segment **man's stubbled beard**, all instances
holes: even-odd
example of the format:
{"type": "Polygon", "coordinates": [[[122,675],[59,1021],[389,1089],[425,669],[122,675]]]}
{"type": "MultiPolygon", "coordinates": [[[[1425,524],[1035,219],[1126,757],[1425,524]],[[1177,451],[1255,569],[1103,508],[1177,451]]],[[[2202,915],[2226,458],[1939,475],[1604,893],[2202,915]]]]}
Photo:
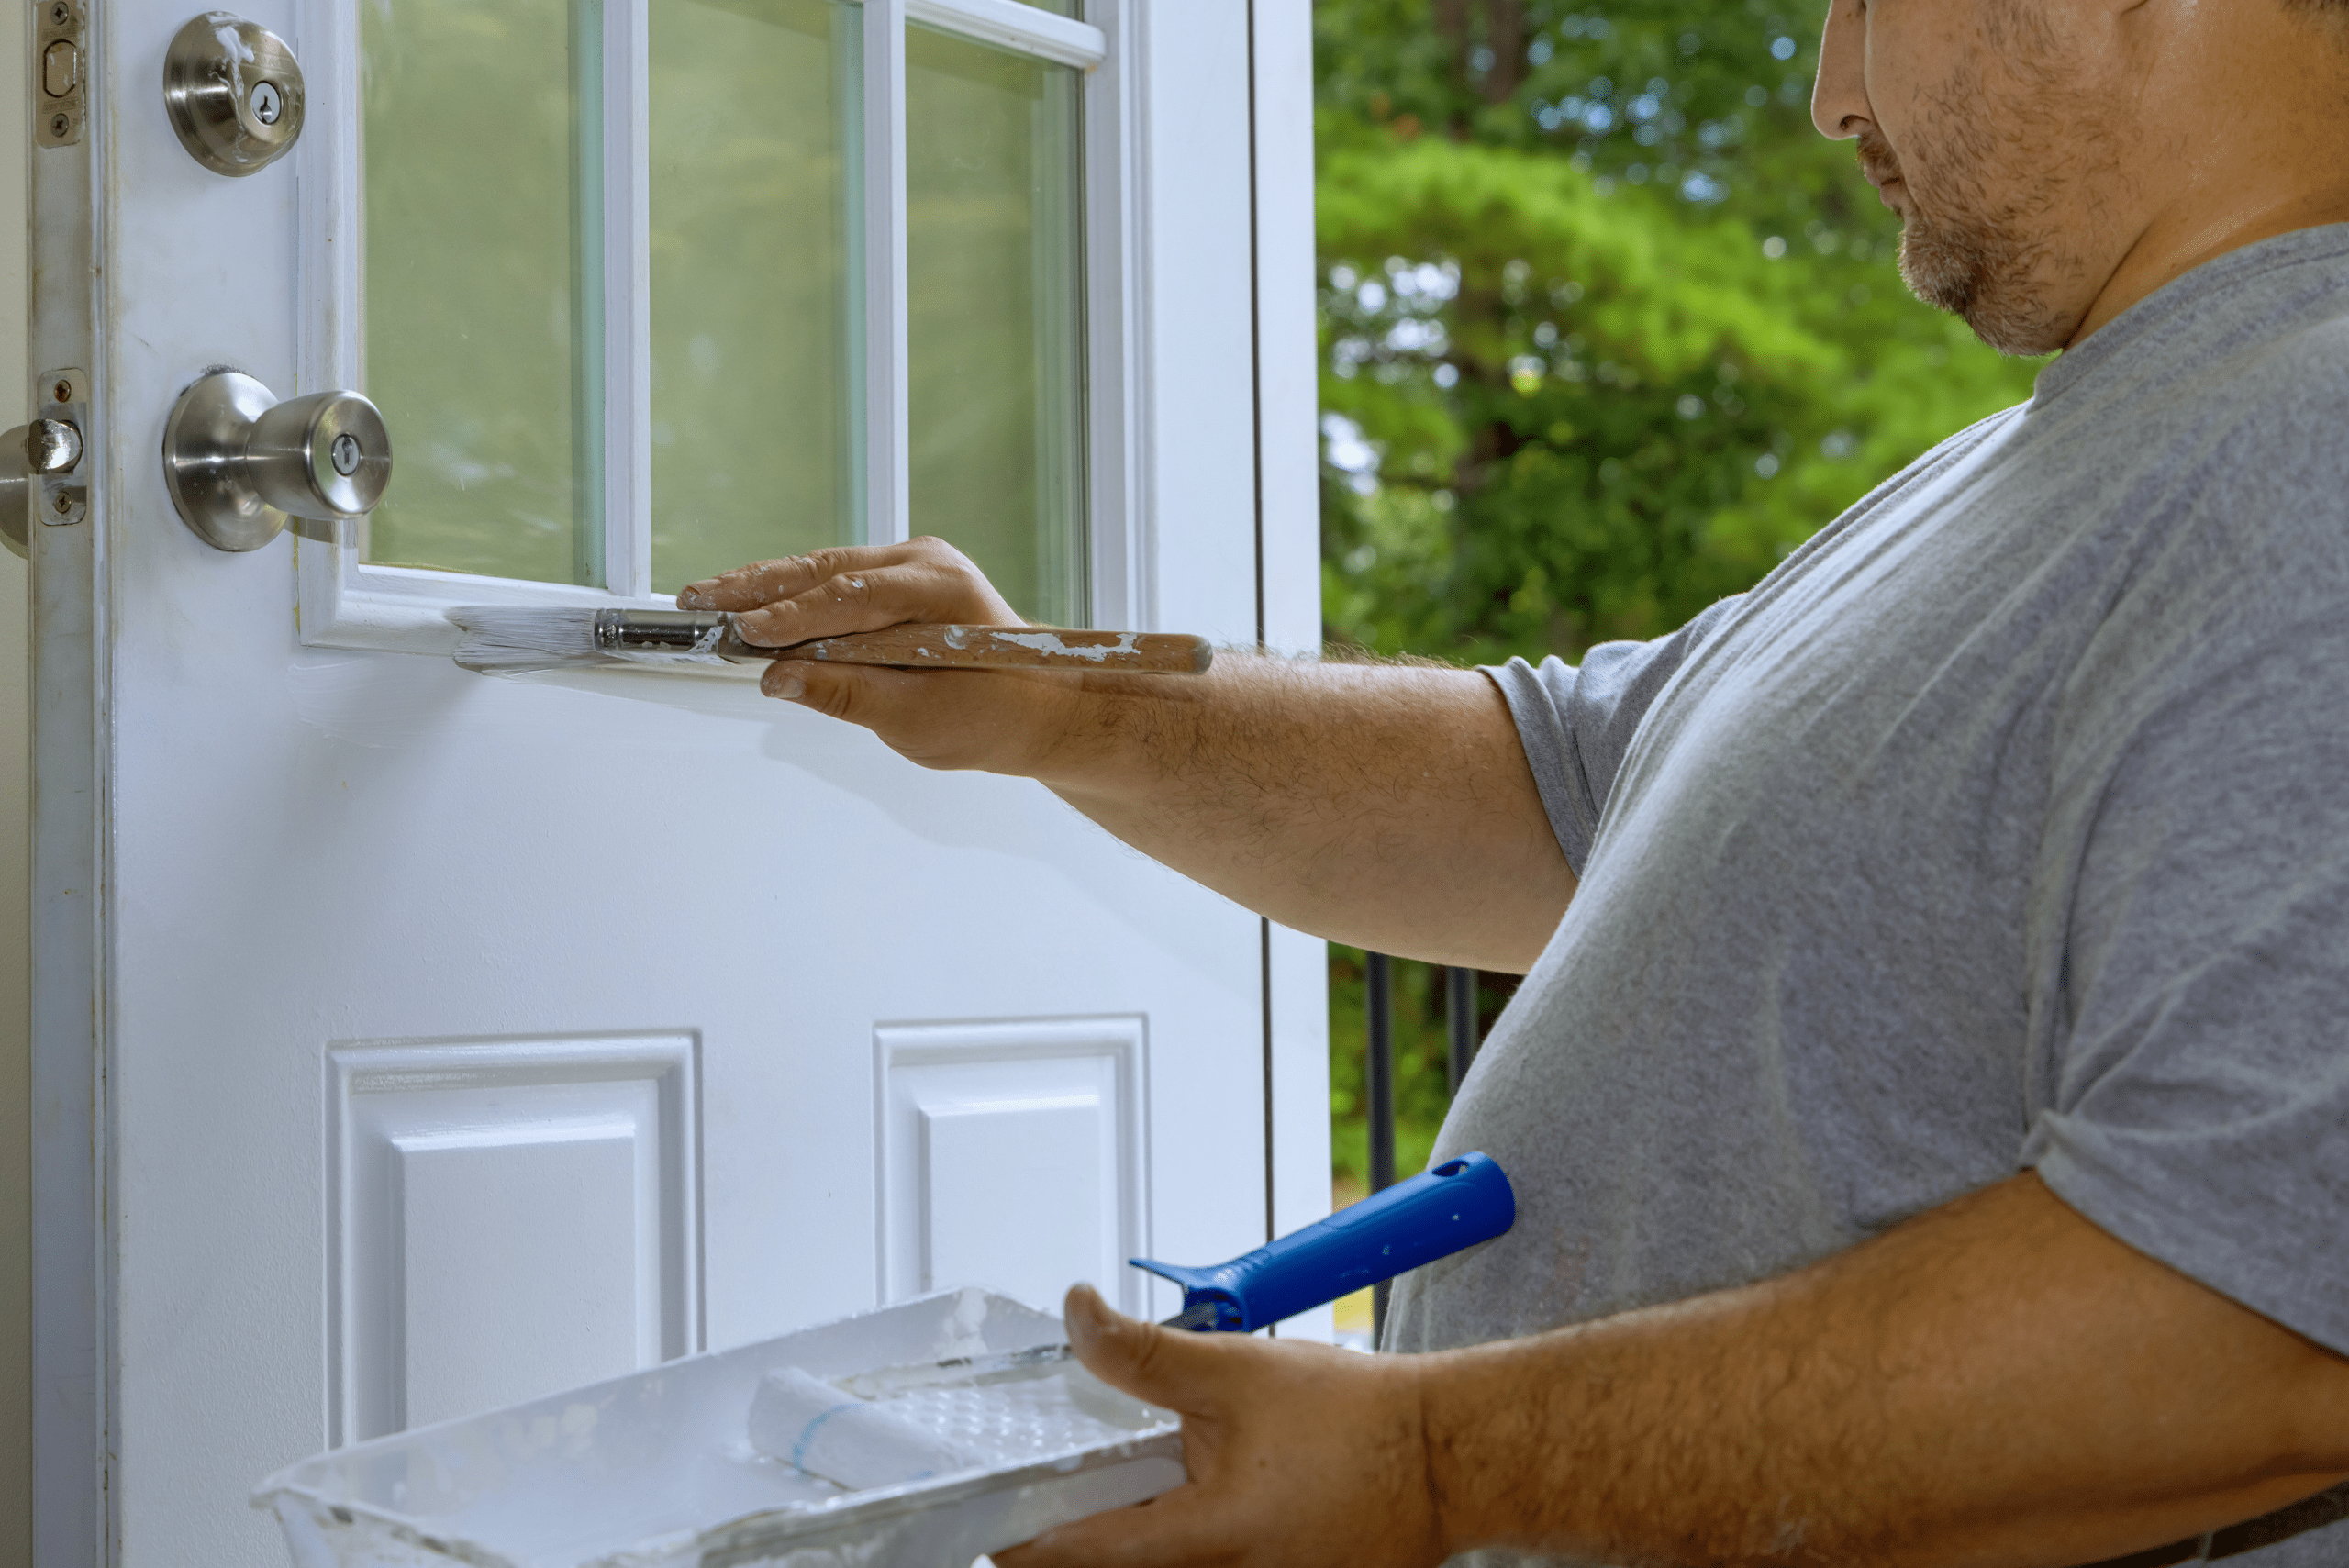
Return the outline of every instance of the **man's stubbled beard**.
{"type": "Polygon", "coordinates": [[[2078,115],[2067,125],[2056,111],[2066,105],[2065,77],[2042,19],[2010,4],[1993,4],[1985,45],[2008,64],[2012,87],[1993,95],[1974,61],[1962,59],[1926,101],[1928,110],[1909,136],[1910,158],[1906,167],[1873,127],[1859,135],[1858,157],[1879,182],[1896,174],[1906,178],[1909,202],[1898,260],[1904,282],[1922,302],[1962,317],[1984,342],[2006,354],[2036,356],[2065,345],[2087,306],[2062,301],[2060,285],[2085,273],[2083,261],[2059,249],[2063,209],[2080,186],[2050,166],[2068,157],[2092,176],[2110,177],[2116,160],[2107,138],[2084,142],[2078,115]],[[1925,188],[1908,171],[1925,171],[1925,188]]]}

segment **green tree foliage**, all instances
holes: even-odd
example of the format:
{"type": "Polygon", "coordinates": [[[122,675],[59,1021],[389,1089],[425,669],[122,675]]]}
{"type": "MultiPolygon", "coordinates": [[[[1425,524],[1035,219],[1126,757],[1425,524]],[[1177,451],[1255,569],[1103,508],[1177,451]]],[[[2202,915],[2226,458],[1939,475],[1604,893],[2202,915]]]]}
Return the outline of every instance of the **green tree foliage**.
{"type": "Polygon", "coordinates": [[[1325,431],[1325,613],[1333,640],[1461,659],[1576,654],[1598,639],[1660,636],[1716,598],[1745,588],[1809,534],[1950,431],[2027,395],[2032,366],[2004,361],[1907,295],[1893,266],[1898,224],[1859,177],[1850,147],[1820,139],[1808,120],[1818,17],[1777,0],[1649,0],[1617,12],[1571,8],[1569,0],[1319,0],[1316,7],[1325,431]]]}
{"type": "MultiPolygon", "coordinates": [[[[1908,295],[1894,267],[1899,225],[1859,176],[1850,146],[1822,139],[1809,122],[1820,10],[1779,0],[1315,0],[1324,429],[1324,611],[1331,641],[1466,661],[1578,654],[1595,641],[1661,636],[1720,596],[1743,590],[1822,524],[1946,435],[2027,395],[2034,365],[2004,360],[1908,295]]],[[[1423,1159],[1444,1103],[1442,990],[1423,965],[1397,965],[1399,1168],[1423,1159]]],[[[1333,1114],[1341,1181],[1362,1179],[1360,955],[1332,953],[1333,1114]]]]}

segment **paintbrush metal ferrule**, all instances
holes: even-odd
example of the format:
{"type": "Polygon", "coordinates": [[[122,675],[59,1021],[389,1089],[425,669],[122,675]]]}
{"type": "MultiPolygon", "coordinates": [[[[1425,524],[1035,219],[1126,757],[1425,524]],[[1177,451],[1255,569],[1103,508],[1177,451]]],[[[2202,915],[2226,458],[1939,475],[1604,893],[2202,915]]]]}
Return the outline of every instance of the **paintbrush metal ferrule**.
{"type": "Polygon", "coordinates": [[[609,608],[596,611],[592,639],[596,651],[617,659],[652,658],[706,662],[732,662],[763,655],[741,641],[731,615],[721,612],[669,611],[609,608]]]}

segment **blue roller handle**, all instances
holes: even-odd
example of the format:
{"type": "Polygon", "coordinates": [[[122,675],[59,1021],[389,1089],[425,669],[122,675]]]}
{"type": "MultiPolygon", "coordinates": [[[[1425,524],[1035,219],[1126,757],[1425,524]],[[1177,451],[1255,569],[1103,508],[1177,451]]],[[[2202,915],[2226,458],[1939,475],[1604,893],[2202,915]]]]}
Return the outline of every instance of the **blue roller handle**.
{"type": "Polygon", "coordinates": [[[1214,1330],[1250,1332],[1500,1235],[1511,1229],[1515,1216],[1514,1193],[1499,1164],[1483,1153],[1467,1153],[1386,1189],[1322,1220],[1227,1262],[1207,1267],[1183,1267],[1139,1258],[1130,1263],[1184,1286],[1186,1310],[1211,1307],[1214,1330]]]}

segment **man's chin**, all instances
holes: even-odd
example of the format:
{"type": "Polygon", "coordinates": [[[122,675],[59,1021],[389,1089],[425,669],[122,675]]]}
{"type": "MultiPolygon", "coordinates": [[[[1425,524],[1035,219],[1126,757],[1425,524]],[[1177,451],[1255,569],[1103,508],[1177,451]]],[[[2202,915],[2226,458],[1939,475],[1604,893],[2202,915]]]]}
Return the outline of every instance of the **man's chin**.
{"type": "Polygon", "coordinates": [[[2048,341],[2049,324],[2032,292],[2030,269],[2006,247],[1952,233],[1912,212],[1905,212],[1898,269],[1909,290],[1922,304],[1964,319],[1982,341],[2004,354],[2032,357],[2062,345],[2061,336],[2048,341]]]}
{"type": "Polygon", "coordinates": [[[1971,311],[1981,290],[1985,265],[1980,256],[1942,243],[1933,227],[1905,212],[1898,254],[1898,272],[1912,294],[1924,304],[1946,313],[1965,317],[1971,311]]]}

